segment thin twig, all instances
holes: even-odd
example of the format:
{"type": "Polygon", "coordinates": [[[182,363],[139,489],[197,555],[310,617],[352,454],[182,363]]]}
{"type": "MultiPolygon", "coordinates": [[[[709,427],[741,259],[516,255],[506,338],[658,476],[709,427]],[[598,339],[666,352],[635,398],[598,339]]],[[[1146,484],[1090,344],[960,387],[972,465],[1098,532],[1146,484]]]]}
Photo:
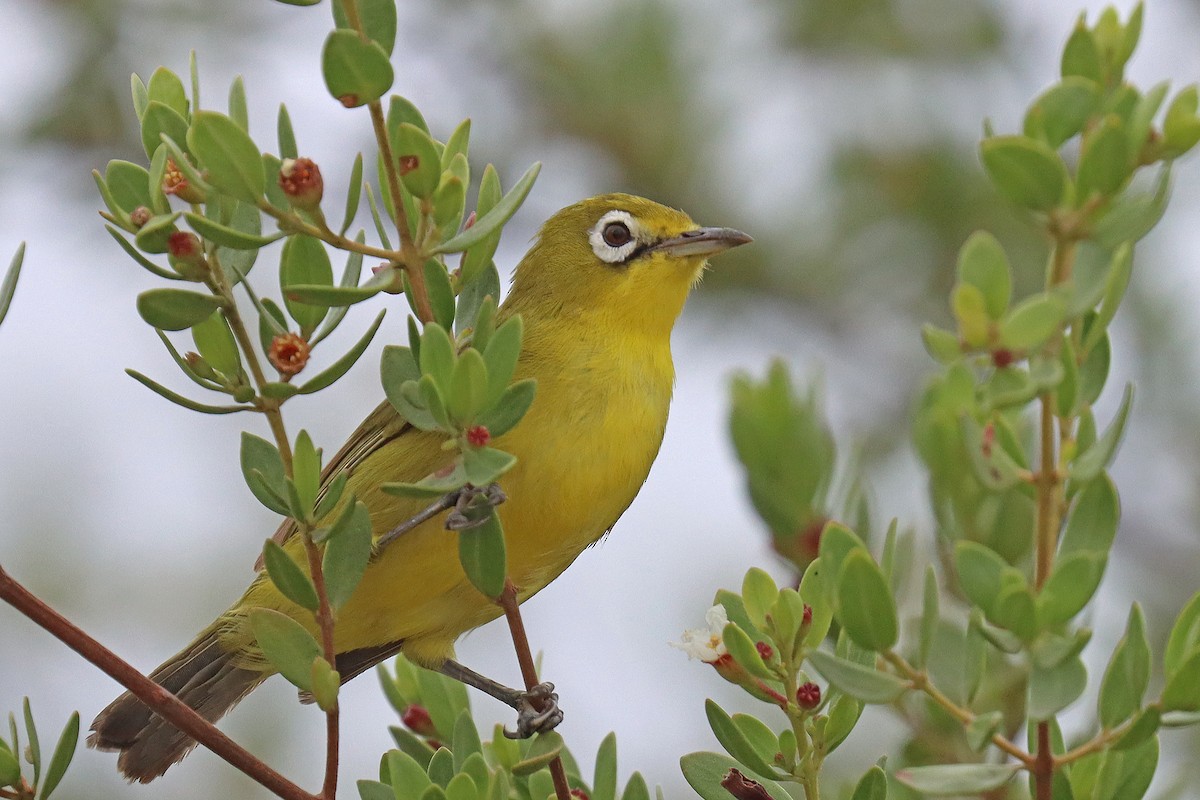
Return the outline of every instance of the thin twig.
{"type": "MultiPolygon", "coordinates": [[[[511,580],[506,580],[504,589],[497,601],[503,610],[508,624],[516,652],[523,680],[528,691],[538,684],[539,680],[520,612],[516,589],[511,580]]],[[[549,765],[557,800],[570,800],[570,789],[561,759],[556,757],[549,765]]]]}
{"type": "Polygon", "coordinates": [[[144,675],[51,608],[0,568],[0,597],[127,689],[153,711],[277,796],[286,800],[320,800],[274,770],[235,742],[173,694],[144,675]]]}
{"type": "MultiPolygon", "coordinates": [[[[916,669],[892,649],[881,653],[885,660],[890,664],[905,678],[911,682],[913,688],[923,692],[964,726],[969,725],[977,717],[973,712],[956,704],[930,681],[926,672],[916,669]]],[[[990,741],[999,749],[1018,760],[1026,769],[1033,769],[1035,762],[1034,757],[1003,736],[997,733],[992,736],[990,741]]]]}

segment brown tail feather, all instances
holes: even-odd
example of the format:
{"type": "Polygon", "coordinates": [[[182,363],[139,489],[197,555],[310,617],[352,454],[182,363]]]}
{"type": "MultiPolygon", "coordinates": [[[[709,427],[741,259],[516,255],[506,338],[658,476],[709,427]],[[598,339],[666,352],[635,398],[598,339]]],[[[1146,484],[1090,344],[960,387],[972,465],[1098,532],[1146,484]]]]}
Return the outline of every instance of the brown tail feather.
{"type": "MultiPolygon", "coordinates": [[[[92,723],[88,745],[96,749],[121,752],[117,766],[128,779],[146,783],[161,775],[172,765],[181,760],[197,743],[151,710],[147,706],[127,691],[105,708],[92,723]]],[[[217,640],[217,625],[203,633],[188,647],[154,671],[150,677],[210,721],[215,722],[267,677],[268,673],[240,668],[233,665],[233,656],[222,649],[217,640]]]]}

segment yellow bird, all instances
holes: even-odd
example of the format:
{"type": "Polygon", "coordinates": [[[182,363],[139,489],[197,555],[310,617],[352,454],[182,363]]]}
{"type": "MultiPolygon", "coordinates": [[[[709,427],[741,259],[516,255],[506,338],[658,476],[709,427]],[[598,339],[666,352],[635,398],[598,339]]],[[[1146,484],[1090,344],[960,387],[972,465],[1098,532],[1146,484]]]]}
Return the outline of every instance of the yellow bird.
{"type": "MultiPolygon", "coordinates": [[[[699,227],[684,213],[633,195],[611,194],[582,201],[551,216],[519,266],[497,320],[520,313],[525,327],[516,379],[536,378],[537,394],[523,422],[491,443],[519,458],[501,482],[509,499],[497,509],[507,536],[508,573],[522,601],[544,588],[615,524],[642,486],[662,441],[674,379],[669,335],[691,288],[700,278],[708,257],[751,240],[746,234],[727,228],[699,227]]],[[[339,613],[335,630],[336,668],[345,681],[399,651],[415,662],[484,689],[517,707],[520,693],[502,688],[451,660],[458,636],[499,616],[502,611],[469,583],[459,563],[456,537],[434,518],[393,541],[369,567],[355,592],[339,613]]],[[[241,599],[150,676],[209,720],[217,720],[273,672],[251,634],[247,611],[262,607],[282,611],[316,633],[312,613],[292,603],[260,572],[241,599]]],[[[326,468],[324,481],[343,469],[349,475],[344,497],[356,496],[368,507],[375,538],[417,514],[428,502],[386,494],[381,483],[417,481],[445,464],[444,436],[414,429],[386,402],[368,416],[326,468]]],[[[196,743],[126,692],[95,718],[89,745],[121,753],[117,766],[131,780],[149,782],[183,757],[196,743]]],[[[301,543],[287,524],[275,535],[301,564],[301,543]]]]}

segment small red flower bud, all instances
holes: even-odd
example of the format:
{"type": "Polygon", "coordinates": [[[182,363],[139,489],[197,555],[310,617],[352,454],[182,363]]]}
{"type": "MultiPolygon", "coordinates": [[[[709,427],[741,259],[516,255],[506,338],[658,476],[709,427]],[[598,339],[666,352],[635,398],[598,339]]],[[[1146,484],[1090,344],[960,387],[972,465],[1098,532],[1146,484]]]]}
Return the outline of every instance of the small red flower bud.
{"type": "Polygon", "coordinates": [[[130,220],[134,226],[140,229],[152,218],[153,214],[151,210],[144,206],[139,206],[130,213],[130,220]]]}
{"type": "Polygon", "coordinates": [[[818,556],[821,536],[828,519],[823,516],[816,516],[801,528],[790,534],[781,534],[774,537],[772,543],[774,548],[779,554],[793,562],[802,570],[818,556]]]}
{"type": "Polygon", "coordinates": [[[201,377],[216,380],[218,377],[216,373],[203,357],[194,351],[190,351],[184,354],[184,361],[195,374],[201,377]]]}
{"type": "Polygon", "coordinates": [[[748,778],[738,770],[732,768],[719,783],[737,800],[771,800],[771,796],[762,784],[748,778]]]}
{"type": "Polygon", "coordinates": [[[401,715],[401,719],[404,725],[417,734],[424,736],[431,736],[437,732],[427,709],[420,705],[413,704],[407,707],[401,715]]]}
{"type": "Polygon", "coordinates": [[[821,692],[820,688],[816,683],[808,682],[798,687],[796,699],[799,706],[806,710],[812,710],[819,706],[821,701],[821,692]]]}
{"type": "Polygon", "coordinates": [[[813,610],[811,606],[807,604],[803,604],[802,620],[802,624],[811,625],[813,614],[813,610]]]}
{"type": "Polygon", "coordinates": [[[357,95],[352,93],[340,96],[336,99],[346,108],[354,108],[360,105],[359,100],[357,95]]]}
{"type": "Polygon", "coordinates": [[[165,167],[162,188],[164,193],[177,196],[182,200],[191,204],[203,203],[206,198],[205,192],[191,185],[173,159],[168,158],[165,167]]]}
{"type": "Polygon", "coordinates": [[[1007,349],[1001,348],[992,352],[992,360],[994,365],[998,368],[1004,368],[1010,366],[1016,359],[1015,353],[1007,349]]]}
{"type": "Polygon", "coordinates": [[[194,233],[183,231],[175,231],[168,236],[168,254],[175,258],[187,261],[194,261],[202,256],[202,247],[199,239],[194,233]]]}
{"type": "Polygon", "coordinates": [[[283,377],[290,377],[296,375],[305,367],[310,355],[310,345],[301,335],[289,332],[285,334],[276,335],[272,340],[268,353],[268,358],[283,377]]]}
{"type": "Polygon", "coordinates": [[[307,210],[318,208],[323,195],[323,181],[319,168],[311,159],[305,158],[283,159],[277,184],[295,207],[307,210]]]}
{"type": "Polygon", "coordinates": [[[758,653],[764,661],[770,661],[774,655],[774,651],[770,644],[764,641],[760,641],[755,644],[758,653]]]}
{"type": "Polygon", "coordinates": [[[400,175],[405,175],[420,167],[420,160],[418,156],[414,155],[401,155],[398,160],[400,175]]]}
{"type": "Polygon", "coordinates": [[[490,432],[486,426],[480,425],[476,425],[467,430],[466,434],[468,442],[473,446],[478,447],[486,446],[490,440],[490,432]]]}

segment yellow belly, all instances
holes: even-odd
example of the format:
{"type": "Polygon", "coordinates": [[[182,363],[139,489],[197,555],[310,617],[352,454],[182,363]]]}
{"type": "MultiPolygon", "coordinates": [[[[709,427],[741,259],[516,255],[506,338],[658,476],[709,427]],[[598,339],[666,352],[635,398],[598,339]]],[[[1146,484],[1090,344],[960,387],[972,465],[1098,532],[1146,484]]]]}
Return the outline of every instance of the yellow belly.
{"type": "MultiPolygon", "coordinates": [[[[613,342],[598,342],[590,349],[575,341],[568,352],[562,352],[552,331],[539,339],[536,329],[527,339],[517,377],[538,377],[538,392],[528,415],[517,427],[492,443],[518,457],[518,463],[500,482],[509,498],[498,510],[506,533],[508,572],[524,600],[546,586],[613,525],[638,492],[662,441],[673,379],[668,343],[649,349],[644,341],[625,348],[622,357],[613,358],[613,342]]],[[[458,562],[457,535],[444,529],[440,516],[401,537],[370,565],[358,589],[337,616],[336,649],[341,652],[404,640],[404,653],[420,663],[435,665],[448,656],[459,635],[500,615],[500,610],[468,583],[458,562]]],[[[415,481],[446,463],[448,454],[439,448],[443,437],[413,431],[403,434],[368,457],[351,475],[346,493],[353,493],[370,508],[374,536],[381,536],[428,504],[384,494],[377,486],[385,481],[415,481]]],[[[228,647],[244,652],[246,665],[263,666],[244,624],[244,610],[262,605],[284,611],[315,632],[312,614],[282,598],[268,580],[258,579],[232,611],[224,641],[228,647]]],[[[299,543],[294,536],[287,548],[299,556],[299,543]]]]}

